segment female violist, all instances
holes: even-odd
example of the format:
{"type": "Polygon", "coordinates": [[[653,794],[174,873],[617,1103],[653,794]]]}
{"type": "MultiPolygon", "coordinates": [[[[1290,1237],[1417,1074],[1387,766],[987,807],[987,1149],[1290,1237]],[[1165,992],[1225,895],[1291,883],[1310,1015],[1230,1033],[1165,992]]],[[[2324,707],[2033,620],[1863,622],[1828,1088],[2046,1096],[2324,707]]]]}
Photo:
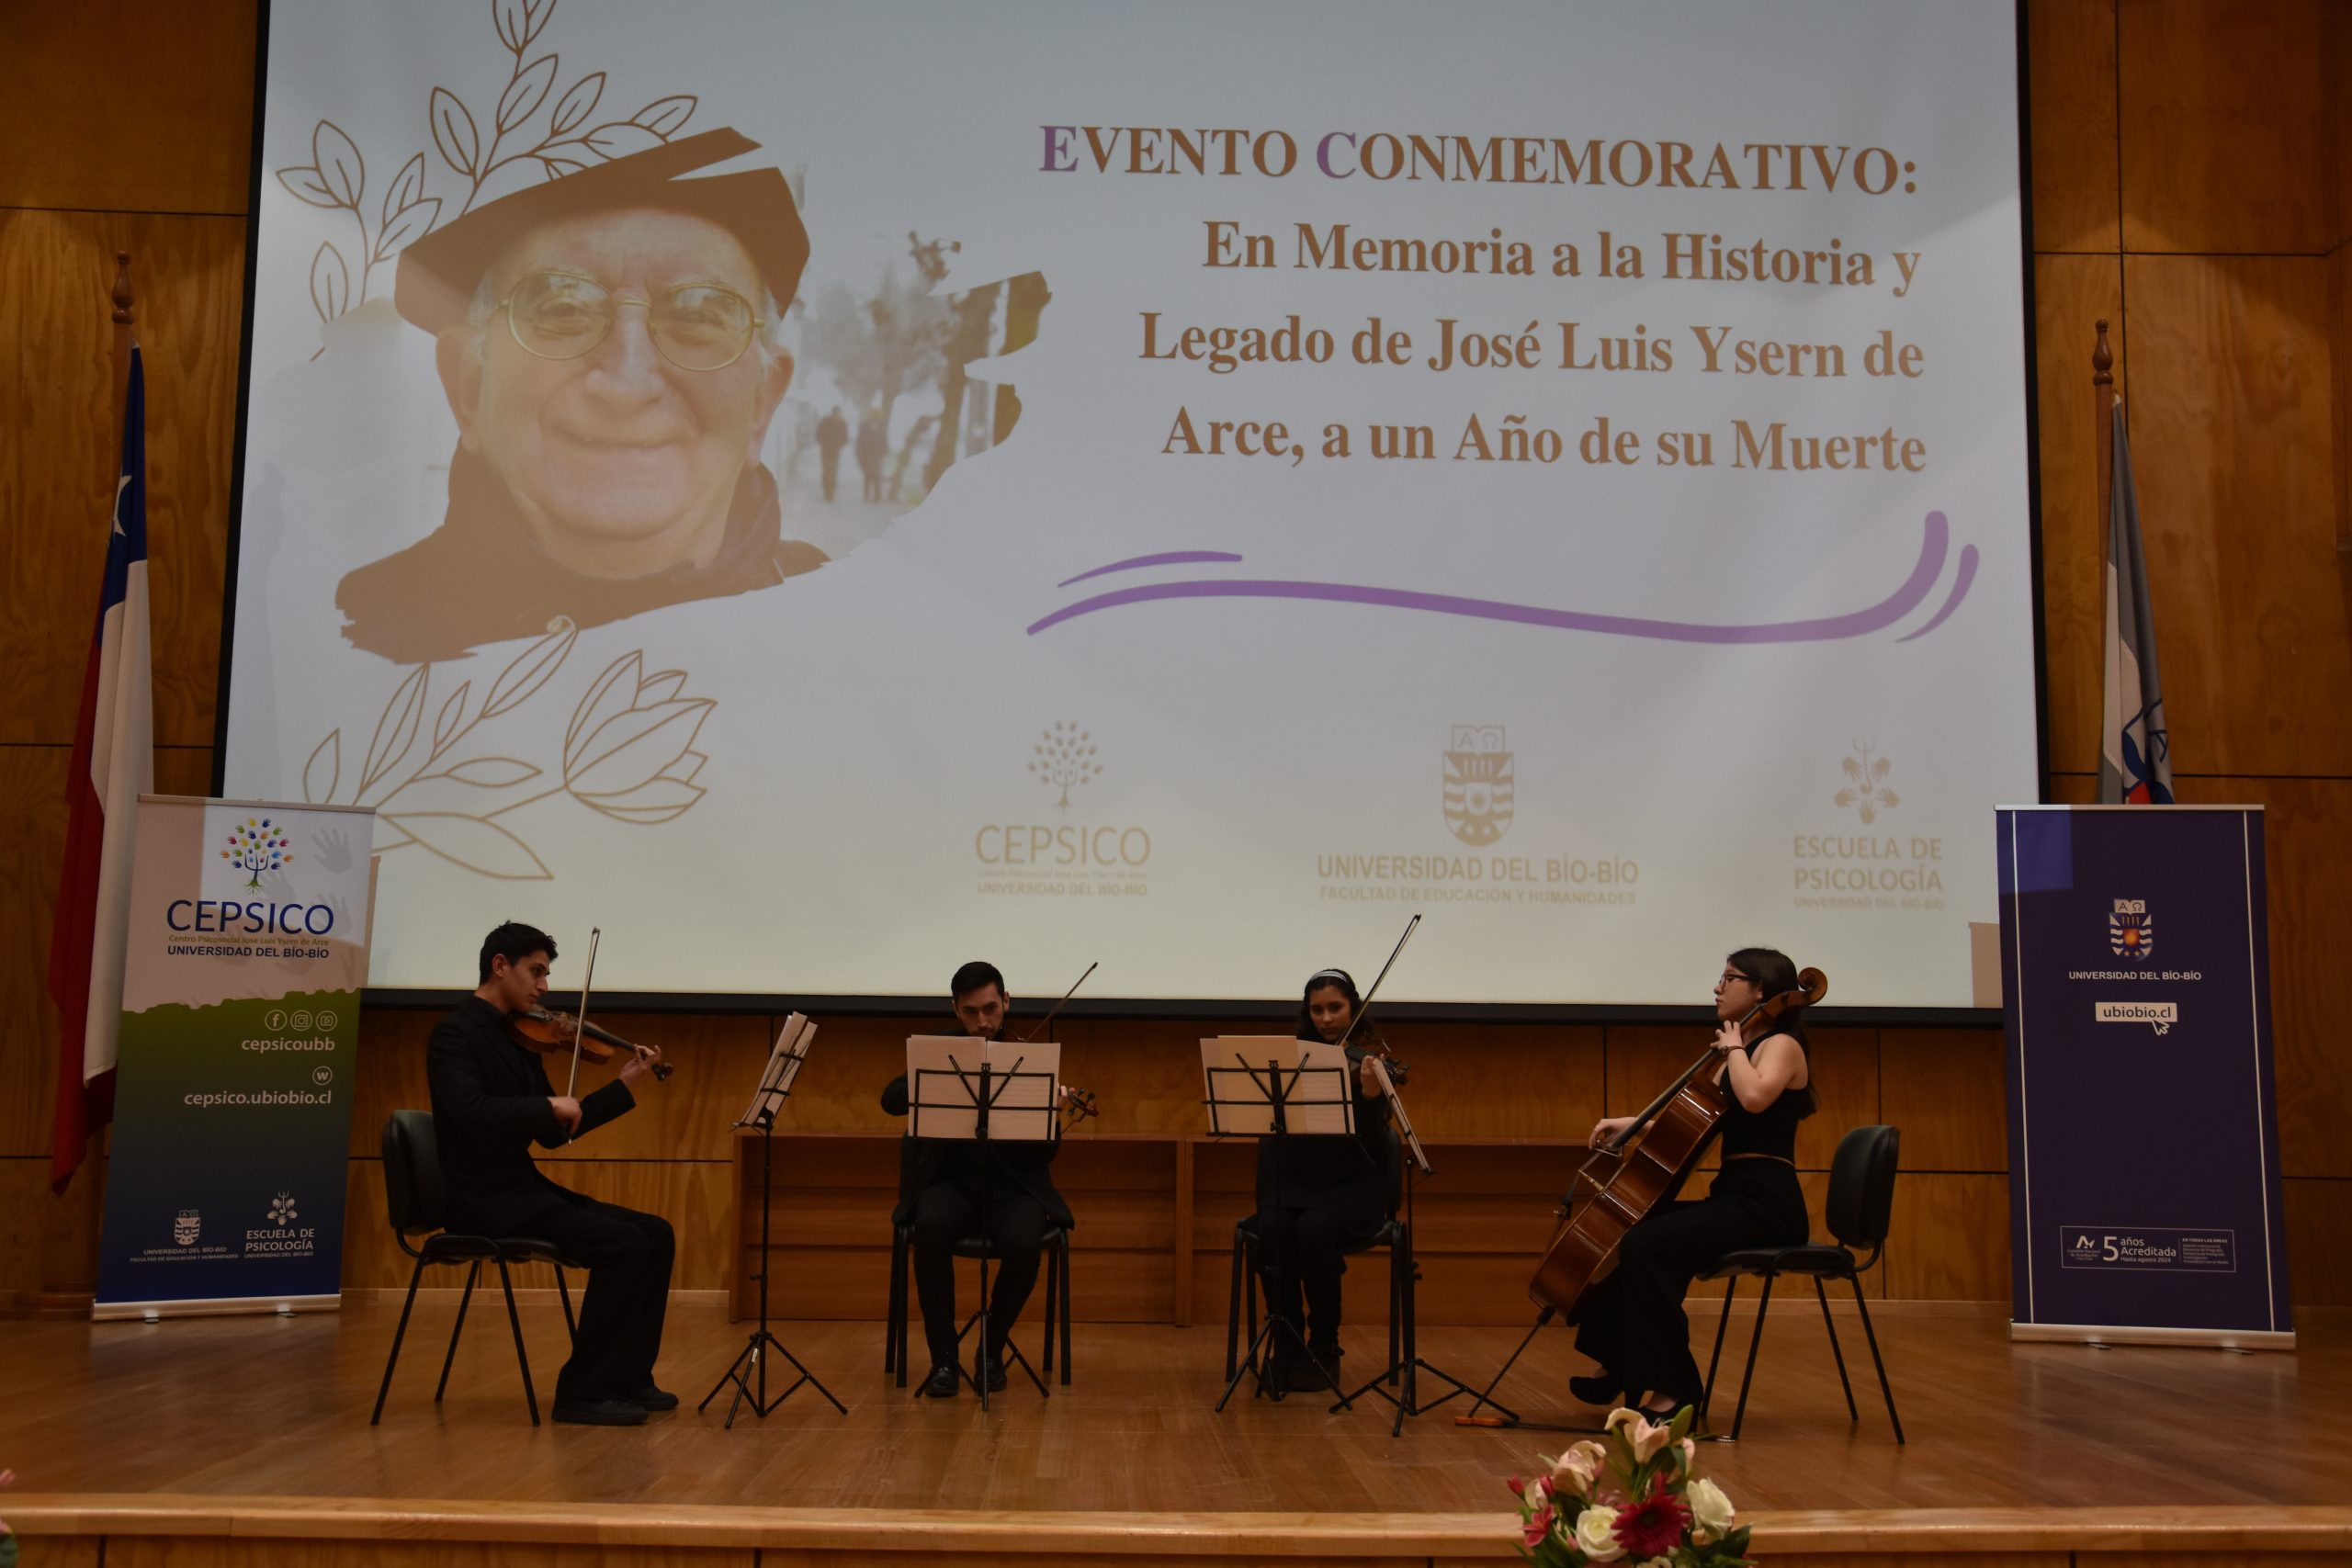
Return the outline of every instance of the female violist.
{"type": "MultiPolygon", "coordinates": [[[[1741,1022],[1764,1001],[1797,987],[1797,968],[1784,953],[1765,947],[1731,953],[1715,987],[1717,1077],[1729,1107],[1720,1124],[1722,1166],[1706,1199],[1661,1204],[1625,1233],[1615,1271],[1593,1288],[1577,1338],[1577,1348],[1599,1363],[1599,1372],[1569,1379],[1570,1392],[1589,1404],[1628,1404],[1660,1420],[1700,1400],[1704,1389],[1691,1349],[1682,1298],[1698,1273],[1725,1254],[1741,1248],[1803,1245],[1808,1236],[1808,1217],[1794,1163],[1796,1123],[1815,1111],[1805,1032],[1797,1012],[1773,1022],[1741,1022]]],[[[1589,1143],[1599,1148],[1623,1134],[1634,1119],[1614,1116],[1595,1123],[1589,1143]]]]}
{"type": "Polygon", "coordinates": [[[1352,1071],[1355,1135],[1300,1135],[1260,1140],[1256,1181],[1257,1213],[1251,1223],[1270,1314],[1288,1325],[1274,1331],[1268,1382],[1276,1392],[1329,1387],[1339,1371],[1343,1252],[1372,1238],[1387,1220],[1388,1109],[1369,1060],[1383,1050],[1361,1013],[1361,997],[1350,974],[1337,968],[1317,971],[1306,983],[1296,1022],[1295,1038],[1344,1045],[1352,1071]],[[1308,1354],[1296,1352],[1303,1337],[1308,1354]]]}

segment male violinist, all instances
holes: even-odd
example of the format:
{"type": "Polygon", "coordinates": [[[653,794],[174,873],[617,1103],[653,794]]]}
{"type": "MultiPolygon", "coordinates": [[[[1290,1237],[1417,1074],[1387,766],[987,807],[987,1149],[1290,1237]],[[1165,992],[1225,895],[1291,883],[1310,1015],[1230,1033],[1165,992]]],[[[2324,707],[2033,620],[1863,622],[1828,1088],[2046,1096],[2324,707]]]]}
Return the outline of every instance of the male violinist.
{"type": "Polygon", "coordinates": [[[658,1049],[639,1045],[613,1081],[582,1098],[554,1093],[542,1055],[509,1035],[508,1019],[539,1006],[557,952],[553,938],[529,925],[508,921],[488,933],[480,951],[478,989],[434,1028],[428,1045],[428,1075],[450,1230],[492,1237],[531,1237],[550,1243],[590,1269],[571,1358],[558,1375],[552,1418],[559,1422],[609,1426],[642,1425],[649,1411],[673,1409],[679,1399],[656,1386],[653,1371],[662,1332],[674,1253],[673,1228],[662,1218],[596,1201],[556,1184],[536,1168],[528,1145],[558,1148],[633,1108],[633,1089],[661,1060],[658,1049]]]}
{"type": "MultiPolygon", "coordinates": [[[[1005,1342],[1035,1282],[1047,1229],[1072,1225],[1072,1213],[1052,1181],[1050,1168],[1058,1142],[975,1143],[916,1137],[907,1141],[902,1158],[900,1200],[892,1221],[912,1226],[915,1283],[933,1370],[918,1393],[939,1400],[957,1394],[959,1321],[955,1302],[954,1247],[986,1227],[997,1257],[995,1282],[987,1312],[987,1343],[978,1351],[973,1376],[993,1393],[1006,1387],[1005,1342]]],[[[977,960],[960,966],[950,980],[951,1010],[965,1034],[990,1042],[1001,1038],[1010,1001],[999,969],[977,960]]],[[[903,1117],[909,1111],[909,1080],[903,1073],[886,1088],[880,1100],[887,1113],[903,1117]]]]}

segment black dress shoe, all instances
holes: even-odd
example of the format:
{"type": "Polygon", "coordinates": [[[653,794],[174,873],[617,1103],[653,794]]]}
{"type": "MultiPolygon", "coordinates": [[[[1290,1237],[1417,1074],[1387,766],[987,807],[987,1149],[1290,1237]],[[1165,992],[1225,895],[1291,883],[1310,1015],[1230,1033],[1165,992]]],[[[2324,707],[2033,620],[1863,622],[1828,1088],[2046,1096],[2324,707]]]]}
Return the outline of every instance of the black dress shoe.
{"type": "Polygon", "coordinates": [[[1307,1392],[1334,1389],[1339,1351],[1317,1349],[1311,1353],[1296,1353],[1288,1360],[1285,1382],[1287,1390],[1307,1392]]]}
{"type": "Polygon", "coordinates": [[[1614,1405],[1623,1390],[1621,1377],[1615,1373],[1604,1371],[1596,1374],[1571,1376],[1566,1382],[1573,1397],[1585,1404],[1594,1405],[1614,1405]]]}
{"type": "Polygon", "coordinates": [[[991,1394],[1005,1391],[1008,1382],[1006,1364],[1002,1357],[984,1358],[974,1368],[974,1378],[977,1382],[984,1378],[986,1390],[991,1394]]]}
{"type": "Polygon", "coordinates": [[[647,1418],[646,1407],[633,1401],[616,1398],[591,1401],[559,1402],[553,1406],[552,1418],[557,1423],[605,1426],[632,1426],[643,1424],[647,1418]]]}
{"type": "Polygon", "coordinates": [[[961,1374],[956,1363],[948,1362],[936,1365],[918,1391],[919,1396],[935,1399],[951,1399],[956,1396],[961,1382],[961,1374]]]}
{"type": "Polygon", "coordinates": [[[680,1403],[678,1395],[650,1384],[628,1397],[650,1412],[668,1411],[677,1408],[680,1403]]]}

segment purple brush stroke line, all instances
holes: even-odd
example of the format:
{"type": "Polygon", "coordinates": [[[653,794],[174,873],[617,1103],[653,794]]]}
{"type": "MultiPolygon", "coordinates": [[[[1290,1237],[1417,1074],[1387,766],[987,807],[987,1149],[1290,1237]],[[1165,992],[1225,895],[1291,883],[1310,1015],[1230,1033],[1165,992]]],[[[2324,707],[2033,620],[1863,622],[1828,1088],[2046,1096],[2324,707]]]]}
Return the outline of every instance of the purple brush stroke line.
{"type": "Polygon", "coordinates": [[[1237,563],[1243,559],[1240,555],[1229,552],[1204,550],[1188,550],[1159,553],[1125,559],[1094,569],[1057,583],[1056,587],[1066,587],[1096,577],[1119,571],[1159,565],[1221,562],[1237,563]]]}
{"type": "Polygon", "coordinates": [[[1259,598],[1346,603],[1449,615],[1571,630],[1701,644],[1758,644],[1838,640],[1867,635],[1895,623],[1918,605],[1939,575],[1949,547],[1949,525],[1940,511],[1927,513],[1921,553],[1909,576],[1892,596],[1875,605],[1848,615],[1799,621],[1743,626],[1713,626],[1559,610],[1422,592],[1345,584],[1276,580],[1195,581],[1137,586],[1099,594],[1050,614],[1026,627],[1032,637],[1064,621],[1122,605],[1162,600],[1202,598],[1259,598]]]}
{"type": "Polygon", "coordinates": [[[1907,642],[1924,637],[1940,626],[1958,607],[1972,583],[1978,566],[1979,553],[1976,547],[1972,544],[1963,547],[1959,554],[1955,581],[1944,604],[1932,619],[1916,631],[1897,639],[1898,642],[1907,642]]]}

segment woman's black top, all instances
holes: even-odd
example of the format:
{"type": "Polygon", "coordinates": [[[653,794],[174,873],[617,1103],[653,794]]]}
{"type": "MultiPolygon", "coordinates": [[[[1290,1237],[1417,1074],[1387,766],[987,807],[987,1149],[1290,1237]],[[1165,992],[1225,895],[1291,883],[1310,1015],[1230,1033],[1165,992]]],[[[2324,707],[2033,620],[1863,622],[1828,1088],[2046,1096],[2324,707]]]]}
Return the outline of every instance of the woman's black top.
{"type": "MultiPolygon", "coordinates": [[[[1797,1122],[1812,1112],[1815,1101],[1810,1088],[1787,1088],[1763,1111],[1747,1111],[1726,1080],[1723,1087],[1728,1108],[1720,1123],[1721,1149],[1724,1156],[1752,1154],[1770,1156],[1794,1164],[1797,1122]]],[[[1762,1039],[1746,1047],[1751,1063],[1762,1039]]],[[[1801,1052],[1804,1049],[1802,1040],[1798,1042],[1801,1052]]]]}
{"type": "Polygon", "coordinates": [[[1385,1214],[1390,1134],[1385,1097],[1363,1093],[1357,1070],[1368,1051],[1352,1044],[1346,1047],[1354,1101],[1355,1134],[1294,1135],[1260,1140],[1255,1194],[1260,1208],[1309,1209],[1340,1207],[1353,1213],[1366,1208],[1365,1201],[1385,1214]]]}

